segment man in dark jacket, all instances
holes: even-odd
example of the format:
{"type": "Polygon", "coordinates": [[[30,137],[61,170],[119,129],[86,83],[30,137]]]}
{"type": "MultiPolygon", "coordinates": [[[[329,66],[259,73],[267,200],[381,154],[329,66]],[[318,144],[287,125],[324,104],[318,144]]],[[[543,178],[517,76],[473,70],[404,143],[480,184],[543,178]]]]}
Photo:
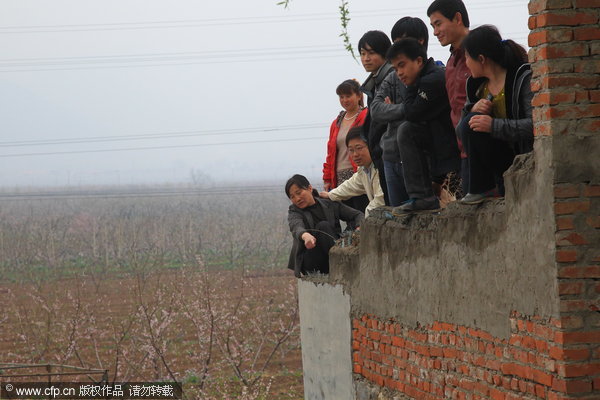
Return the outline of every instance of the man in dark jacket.
{"type": "Polygon", "coordinates": [[[438,210],[440,206],[439,199],[435,196],[432,186],[432,176],[440,176],[459,169],[460,161],[455,132],[450,117],[450,107],[445,86],[444,69],[436,64],[432,58],[428,59],[426,50],[415,38],[404,38],[392,45],[387,56],[399,79],[406,87],[406,94],[402,104],[405,120],[398,129],[398,139],[405,183],[409,200],[393,210],[397,213],[404,213],[416,211],[438,210]]]}
{"type": "Polygon", "coordinates": [[[370,74],[361,87],[361,91],[367,96],[367,105],[369,109],[364,125],[365,129],[365,135],[368,140],[367,144],[375,167],[378,171],[380,184],[384,193],[385,204],[389,204],[388,196],[380,143],[381,138],[386,130],[386,124],[373,120],[370,114],[370,110],[371,104],[379,87],[384,79],[393,71],[390,64],[386,61],[386,54],[391,44],[390,40],[385,33],[376,30],[365,33],[359,41],[358,46],[362,65],[370,74]]]}
{"type": "MultiPolygon", "coordinates": [[[[405,186],[399,147],[397,141],[397,129],[404,120],[404,109],[402,105],[405,95],[406,87],[394,72],[386,76],[376,93],[375,98],[369,106],[370,114],[375,122],[387,124],[387,128],[380,141],[384,168],[386,175],[387,192],[389,200],[386,204],[392,206],[398,206],[409,198],[405,186]]],[[[403,17],[394,24],[391,33],[392,41],[396,42],[405,37],[411,37],[417,39],[427,50],[429,37],[427,26],[421,19],[414,17],[403,17]]]]}

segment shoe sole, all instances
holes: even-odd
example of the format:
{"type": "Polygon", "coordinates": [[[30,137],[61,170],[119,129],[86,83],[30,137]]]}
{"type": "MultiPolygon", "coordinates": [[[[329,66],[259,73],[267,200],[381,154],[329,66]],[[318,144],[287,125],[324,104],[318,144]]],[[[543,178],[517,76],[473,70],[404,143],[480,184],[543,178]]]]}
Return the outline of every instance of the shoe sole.
{"type": "Polygon", "coordinates": [[[475,201],[464,201],[460,200],[459,203],[459,204],[468,205],[476,205],[481,204],[486,201],[486,198],[483,198],[483,199],[475,201]]]}

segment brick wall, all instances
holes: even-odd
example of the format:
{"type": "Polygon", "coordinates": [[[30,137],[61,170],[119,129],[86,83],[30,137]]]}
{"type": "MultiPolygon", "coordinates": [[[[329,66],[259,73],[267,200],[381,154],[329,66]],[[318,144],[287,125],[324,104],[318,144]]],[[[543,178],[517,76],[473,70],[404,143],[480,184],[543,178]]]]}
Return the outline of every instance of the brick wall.
{"type": "Polygon", "coordinates": [[[556,269],[557,293],[548,293],[549,299],[558,298],[560,311],[558,319],[519,315],[517,309],[510,318],[511,333],[509,339],[495,337],[488,332],[443,321],[416,328],[368,314],[353,316],[353,372],[375,385],[419,399],[600,399],[600,140],[600,0],[534,0],[529,3],[530,18],[529,53],[533,74],[535,136],[552,141],[553,155],[547,167],[555,169],[553,186],[555,229],[555,264],[547,267],[556,269]]]}
{"type": "Polygon", "coordinates": [[[564,399],[569,398],[600,399],[600,346],[593,350],[579,343],[593,341],[600,344],[600,337],[591,333],[564,332],[564,324],[578,325],[577,319],[560,321],[555,319],[526,318],[515,313],[510,319],[511,325],[510,339],[499,339],[482,330],[440,322],[416,329],[405,327],[391,320],[383,321],[372,315],[353,320],[353,373],[361,375],[373,384],[406,394],[412,398],[423,399],[564,399]]]}

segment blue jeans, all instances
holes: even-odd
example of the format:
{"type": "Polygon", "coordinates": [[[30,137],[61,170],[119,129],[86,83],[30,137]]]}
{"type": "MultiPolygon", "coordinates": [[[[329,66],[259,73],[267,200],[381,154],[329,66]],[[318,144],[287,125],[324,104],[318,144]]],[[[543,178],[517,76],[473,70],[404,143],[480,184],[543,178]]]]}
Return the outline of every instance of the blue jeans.
{"type": "Polygon", "coordinates": [[[401,162],[392,162],[383,160],[387,187],[390,205],[394,207],[398,206],[404,201],[408,200],[408,196],[404,182],[403,167],[401,162]]]}

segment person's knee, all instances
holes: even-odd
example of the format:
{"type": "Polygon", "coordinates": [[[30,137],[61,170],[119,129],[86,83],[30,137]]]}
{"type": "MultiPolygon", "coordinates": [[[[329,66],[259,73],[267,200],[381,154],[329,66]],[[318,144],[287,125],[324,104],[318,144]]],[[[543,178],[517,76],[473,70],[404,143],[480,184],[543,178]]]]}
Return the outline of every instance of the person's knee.
{"type": "Polygon", "coordinates": [[[399,125],[397,129],[397,140],[400,145],[412,142],[414,142],[415,136],[419,133],[422,128],[420,124],[413,122],[405,121],[399,125]]]}
{"type": "Polygon", "coordinates": [[[465,137],[465,135],[471,132],[470,125],[470,121],[473,116],[477,115],[481,115],[480,113],[476,113],[472,112],[467,114],[464,118],[462,118],[457,126],[457,130],[456,128],[457,133],[461,139],[465,137]]]}

